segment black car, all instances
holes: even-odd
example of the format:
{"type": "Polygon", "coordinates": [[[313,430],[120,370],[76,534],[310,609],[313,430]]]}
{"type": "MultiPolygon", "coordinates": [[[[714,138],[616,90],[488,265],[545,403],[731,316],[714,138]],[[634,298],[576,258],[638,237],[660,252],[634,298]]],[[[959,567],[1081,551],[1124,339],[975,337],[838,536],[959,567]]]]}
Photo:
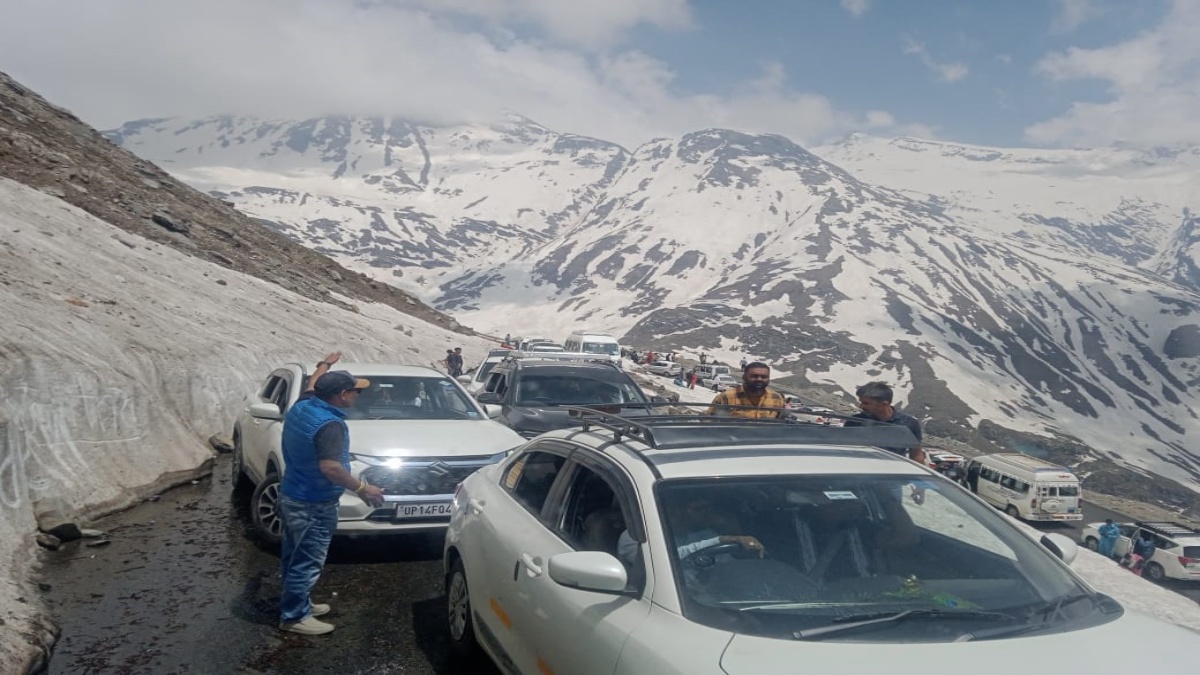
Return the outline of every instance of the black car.
{"type": "Polygon", "coordinates": [[[578,425],[578,419],[566,408],[570,406],[587,406],[625,415],[636,416],[648,414],[649,407],[620,407],[626,405],[667,404],[664,398],[647,396],[628,374],[614,364],[597,361],[567,361],[531,358],[509,358],[497,365],[490,374],[482,390],[476,396],[480,403],[500,404],[504,410],[498,419],[526,438],[531,438],[547,431],[578,425]]]}

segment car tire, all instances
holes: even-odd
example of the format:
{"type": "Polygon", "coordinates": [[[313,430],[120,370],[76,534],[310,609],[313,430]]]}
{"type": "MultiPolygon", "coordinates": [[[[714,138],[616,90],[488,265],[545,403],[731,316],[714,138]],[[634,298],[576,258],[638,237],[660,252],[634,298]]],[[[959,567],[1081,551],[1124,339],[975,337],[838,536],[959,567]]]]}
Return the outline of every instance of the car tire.
{"type": "Polygon", "coordinates": [[[1086,547],[1090,550],[1094,552],[1098,552],[1099,545],[1098,544],[1098,540],[1094,537],[1087,537],[1084,542],[1086,547]]]}
{"type": "Polygon", "coordinates": [[[280,479],[278,473],[270,472],[256,487],[251,498],[251,519],[256,535],[266,543],[272,546],[279,546],[282,540],[282,521],[278,512],[278,502],[280,495],[280,479]]]}
{"type": "Polygon", "coordinates": [[[1014,505],[1009,504],[1004,511],[1010,516],[1014,518],[1019,520],[1021,519],[1019,509],[1014,505]]]}
{"type": "Polygon", "coordinates": [[[473,614],[464,566],[461,559],[455,559],[446,580],[448,644],[452,657],[461,663],[477,662],[482,654],[475,633],[473,614]]]}
{"type": "Polygon", "coordinates": [[[1143,576],[1153,582],[1157,583],[1161,583],[1166,577],[1164,569],[1159,563],[1150,562],[1145,565],[1143,572],[1143,576]]]}
{"type": "Polygon", "coordinates": [[[249,493],[253,488],[253,483],[245,472],[244,455],[240,435],[235,432],[233,439],[234,448],[231,460],[231,487],[234,494],[249,493]]]}

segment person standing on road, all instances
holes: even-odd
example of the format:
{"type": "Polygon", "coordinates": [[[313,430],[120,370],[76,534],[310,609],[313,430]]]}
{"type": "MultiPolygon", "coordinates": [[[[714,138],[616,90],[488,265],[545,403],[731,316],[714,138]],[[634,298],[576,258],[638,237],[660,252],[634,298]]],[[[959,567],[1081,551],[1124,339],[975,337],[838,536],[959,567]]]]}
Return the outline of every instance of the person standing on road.
{"type": "Polygon", "coordinates": [[[450,376],[457,377],[463,375],[464,361],[461,347],[457,347],[453,351],[448,352],[447,361],[450,376]]]}
{"type": "Polygon", "coordinates": [[[859,387],[856,392],[862,412],[847,420],[844,426],[865,426],[864,422],[855,420],[872,420],[892,424],[898,424],[908,427],[918,442],[917,446],[909,448],[883,448],[883,449],[908,458],[924,465],[926,460],[924,451],[919,445],[923,436],[920,422],[915,418],[900,411],[892,406],[893,392],[889,385],[880,381],[873,381],[859,387]]]}
{"type": "Polygon", "coordinates": [[[1108,558],[1113,558],[1115,545],[1120,536],[1120,528],[1110,519],[1106,519],[1105,524],[1098,527],[1098,534],[1101,536],[1098,544],[1098,552],[1108,558]]]}
{"type": "Polygon", "coordinates": [[[330,633],[335,626],[315,618],[330,612],[329,604],[311,604],[310,595],[319,578],[338,519],[339,501],[345,489],[353,490],[362,500],[374,507],[383,505],[383,493],[380,488],[353,478],[350,472],[349,431],[343,409],[354,405],[361,390],[371,386],[368,380],[356,378],[346,371],[328,371],[340,358],[340,352],[333,352],[318,364],[305,391],[288,412],[284,424],[282,447],[286,469],[281,484],[278,506],[282,527],[282,541],[280,554],[282,585],[279,629],[308,636],[330,633]]]}
{"type": "Polygon", "coordinates": [[[747,418],[783,418],[786,410],[786,403],[782,395],[768,386],[770,381],[770,367],[763,362],[752,362],[747,364],[743,372],[743,384],[721,392],[715,397],[707,411],[707,415],[717,415],[747,418]],[[755,408],[730,408],[726,406],[751,406],[755,408]]]}

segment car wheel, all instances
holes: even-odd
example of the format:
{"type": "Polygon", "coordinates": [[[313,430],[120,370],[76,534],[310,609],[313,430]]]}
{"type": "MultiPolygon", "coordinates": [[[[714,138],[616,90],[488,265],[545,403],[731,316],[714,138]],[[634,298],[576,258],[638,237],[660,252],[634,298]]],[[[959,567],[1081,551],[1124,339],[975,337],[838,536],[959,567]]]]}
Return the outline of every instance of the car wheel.
{"type": "Polygon", "coordinates": [[[243,450],[240,435],[235,433],[233,438],[234,444],[234,449],[231,464],[231,481],[232,491],[235,493],[247,492],[251,490],[253,486],[245,471],[243,450]]]}
{"type": "Polygon", "coordinates": [[[460,660],[473,660],[478,658],[481,652],[475,634],[471,604],[465,569],[461,559],[456,559],[452,565],[446,583],[449,644],[452,654],[460,660]]]}
{"type": "Polygon", "coordinates": [[[1087,537],[1085,540],[1085,544],[1088,549],[1094,552],[1098,552],[1098,540],[1093,537],[1087,537]]]}
{"type": "Polygon", "coordinates": [[[282,539],[282,521],[278,511],[280,492],[280,480],[277,473],[272,472],[255,488],[251,501],[251,516],[253,525],[256,532],[265,542],[273,546],[278,546],[282,539]]]}
{"type": "Polygon", "coordinates": [[[1162,582],[1165,578],[1165,572],[1162,566],[1157,563],[1151,562],[1144,567],[1143,576],[1156,583],[1162,582]]]}
{"type": "Polygon", "coordinates": [[[1018,508],[1014,505],[1009,504],[1004,511],[1010,516],[1016,519],[1020,520],[1020,513],[1018,508]]]}

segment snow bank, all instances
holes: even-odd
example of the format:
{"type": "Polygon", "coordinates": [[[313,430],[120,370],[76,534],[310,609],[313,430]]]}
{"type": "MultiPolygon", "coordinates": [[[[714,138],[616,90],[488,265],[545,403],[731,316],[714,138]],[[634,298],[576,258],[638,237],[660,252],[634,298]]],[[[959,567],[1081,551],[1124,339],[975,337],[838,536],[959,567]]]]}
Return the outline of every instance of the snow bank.
{"type": "Polygon", "coordinates": [[[205,441],[211,434],[230,431],[234,413],[246,394],[277,364],[291,359],[314,363],[330,351],[341,349],[349,361],[382,361],[429,365],[444,356],[446,346],[463,346],[469,363],[480,357],[489,345],[435,327],[383,305],[361,305],[356,313],[317,303],[257,279],[196,259],[115,228],[60,200],[0,178],[0,303],[4,308],[0,334],[0,619],[0,663],[21,664],[45,644],[39,601],[26,584],[35,560],[33,503],[48,497],[61,497],[83,518],[138,502],[146,495],[192,476],[212,457],[205,441]]]}

